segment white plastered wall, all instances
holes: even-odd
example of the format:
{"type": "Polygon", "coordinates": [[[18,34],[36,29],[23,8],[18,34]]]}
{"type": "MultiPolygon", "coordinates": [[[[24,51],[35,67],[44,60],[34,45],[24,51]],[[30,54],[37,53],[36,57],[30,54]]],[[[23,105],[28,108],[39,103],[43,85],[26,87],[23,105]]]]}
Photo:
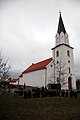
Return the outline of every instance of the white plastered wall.
{"type": "Polygon", "coordinates": [[[39,87],[45,86],[45,69],[40,69],[42,70],[39,70],[27,73],[23,74],[23,75],[22,79],[21,77],[19,83],[20,85],[24,85],[24,82],[26,86],[30,86],[39,87]]]}
{"type": "MultiPolygon", "coordinates": [[[[66,81],[67,83],[65,87],[62,88],[67,89],[68,89],[68,77],[71,76],[72,78],[72,88],[75,89],[76,89],[76,84],[74,70],[74,62],[73,53],[73,49],[72,48],[65,45],[61,45],[59,46],[54,49],[53,50],[53,58],[55,58],[55,63],[56,65],[57,61],[61,61],[61,65],[65,67],[62,69],[68,69],[66,71],[68,75],[66,78],[66,81]],[[70,57],[67,56],[67,50],[71,51],[70,52],[70,57]],[[56,57],[56,51],[59,51],[59,57],[56,57]],[[69,66],[70,68],[70,74],[69,71],[69,66]],[[70,62],[69,63],[69,61],[70,61],[70,62]]],[[[56,70],[55,69],[55,71],[56,71],[56,70]]]]}

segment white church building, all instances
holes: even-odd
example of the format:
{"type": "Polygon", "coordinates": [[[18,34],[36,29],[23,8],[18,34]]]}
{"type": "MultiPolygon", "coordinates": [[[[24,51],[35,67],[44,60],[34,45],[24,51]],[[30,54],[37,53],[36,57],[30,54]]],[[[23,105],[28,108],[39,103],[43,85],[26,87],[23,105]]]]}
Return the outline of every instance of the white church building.
{"type": "Polygon", "coordinates": [[[35,63],[30,66],[25,70],[22,72],[19,78],[19,85],[24,85],[24,82],[26,86],[40,87],[45,86],[49,86],[47,85],[51,83],[54,84],[61,84],[61,88],[64,89],[76,89],[76,83],[74,69],[74,64],[73,51],[73,47],[70,46],[69,41],[68,35],[65,29],[62,18],[61,14],[60,12],[59,19],[58,28],[57,33],[55,37],[55,45],[52,49],[52,58],[49,58],[45,60],[41,61],[37,63],[35,63]]]}

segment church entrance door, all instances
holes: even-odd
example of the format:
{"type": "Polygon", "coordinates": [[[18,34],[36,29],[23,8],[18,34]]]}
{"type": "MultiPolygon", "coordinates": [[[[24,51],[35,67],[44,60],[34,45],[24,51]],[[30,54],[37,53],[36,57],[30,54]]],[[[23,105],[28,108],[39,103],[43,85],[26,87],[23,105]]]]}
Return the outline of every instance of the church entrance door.
{"type": "Polygon", "coordinates": [[[72,88],[72,78],[70,76],[68,79],[68,89],[71,90],[72,88]]]}

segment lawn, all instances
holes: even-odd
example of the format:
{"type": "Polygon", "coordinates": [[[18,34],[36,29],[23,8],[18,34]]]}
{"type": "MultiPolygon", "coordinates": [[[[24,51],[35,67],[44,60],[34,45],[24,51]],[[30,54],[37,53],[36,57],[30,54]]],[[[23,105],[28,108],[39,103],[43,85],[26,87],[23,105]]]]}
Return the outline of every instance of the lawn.
{"type": "Polygon", "coordinates": [[[78,96],[77,98],[73,98],[59,97],[61,98],[57,97],[53,97],[39,98],[24,99],[23,97],[13,97],[9,95],[0,95],[0,120],[80,120],[80,96],[78,96]]]}

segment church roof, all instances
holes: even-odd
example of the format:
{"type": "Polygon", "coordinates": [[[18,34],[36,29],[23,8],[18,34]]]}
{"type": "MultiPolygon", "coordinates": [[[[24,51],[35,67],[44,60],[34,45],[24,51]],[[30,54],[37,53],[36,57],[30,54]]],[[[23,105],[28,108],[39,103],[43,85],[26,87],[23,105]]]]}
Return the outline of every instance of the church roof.
{"type": "Polygon", "coordinates": [[[60,44],[51,49],[52,50],[60,46],[64,45],[72,49],[74,49],[74,48],[66,44],[62,43],[63,44],[60,44]]]}
{"type": "Polygon", "coordinates": [[[16,79],[8,80],[8,82],[12,83],[16,83],[19,79],[18,78],[16,79]]]}
{"type": "Polygon", "coordinates": [[[57,33],[61,34],[59,33],[63,32],[65,35],[66,32],[62,18],[61,13],[60,11],[60,13],[59,20],[57,33]]]}
{"type": "Polygon", "coordinates": [[[27,68],[27,69],[22,72],[22,74],[23,74],[34,71],[42,69],[45,69],[48,64],[52,61],[52,58],[49,58],[47,59],[37,63],[33,64],[27,68]]]}

